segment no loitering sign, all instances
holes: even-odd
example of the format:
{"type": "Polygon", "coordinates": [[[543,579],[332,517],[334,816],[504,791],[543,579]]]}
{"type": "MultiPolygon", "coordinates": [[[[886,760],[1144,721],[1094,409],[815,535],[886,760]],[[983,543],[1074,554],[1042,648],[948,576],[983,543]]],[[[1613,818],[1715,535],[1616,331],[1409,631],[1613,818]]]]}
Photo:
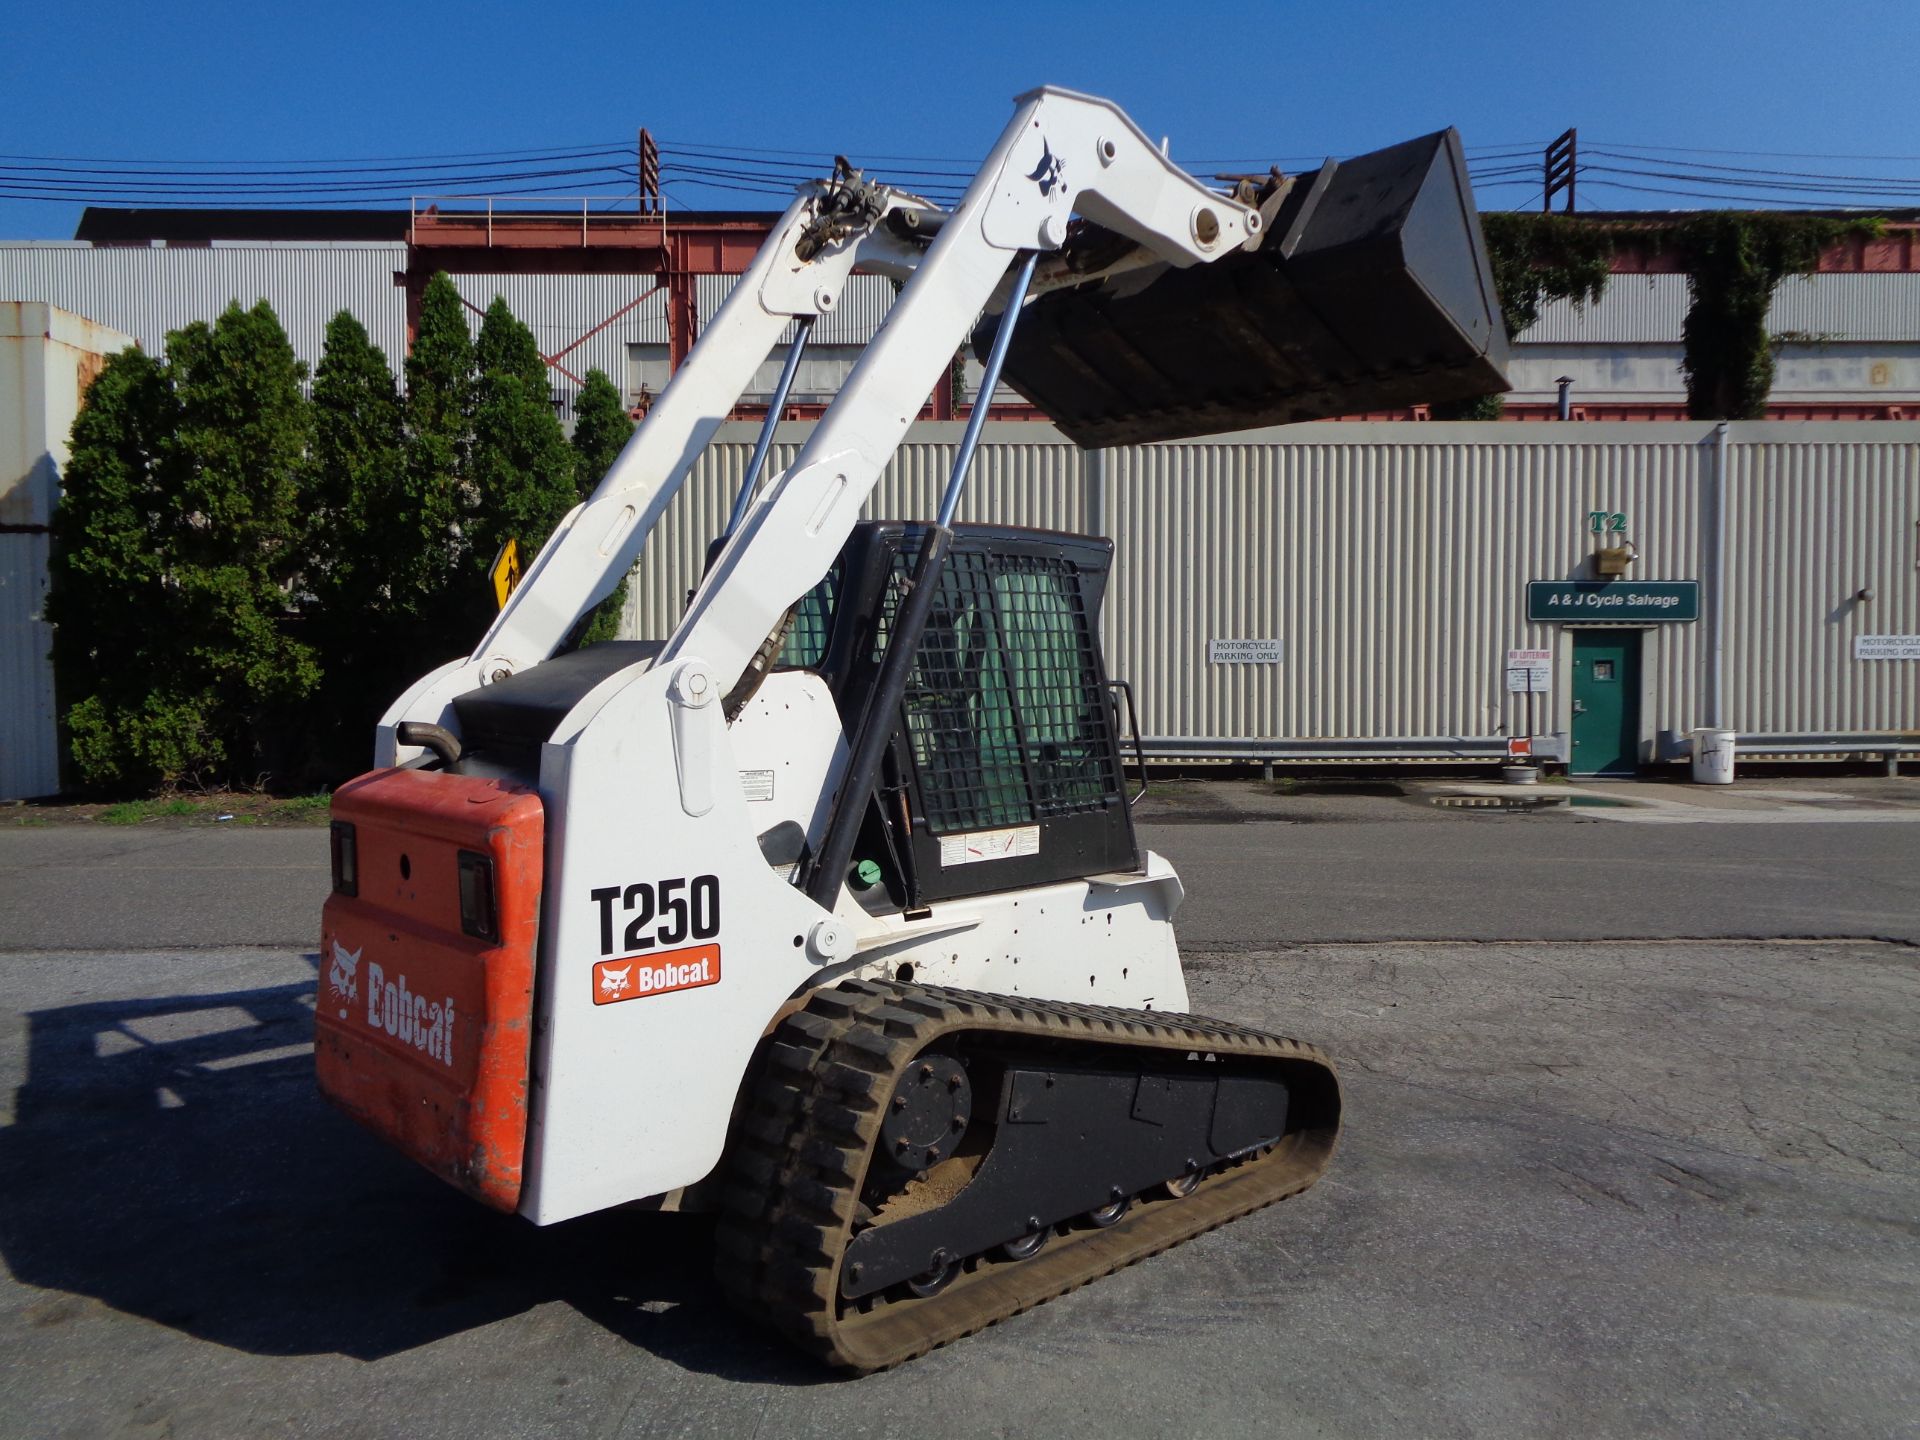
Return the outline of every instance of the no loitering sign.
{"type": "Polygon", "coordinates": [[[1506,656],[1506,688],[1509,693],[1544,693],[1550,689],[1553,654],[1552,649],[1508,649],[1506,656]]]}

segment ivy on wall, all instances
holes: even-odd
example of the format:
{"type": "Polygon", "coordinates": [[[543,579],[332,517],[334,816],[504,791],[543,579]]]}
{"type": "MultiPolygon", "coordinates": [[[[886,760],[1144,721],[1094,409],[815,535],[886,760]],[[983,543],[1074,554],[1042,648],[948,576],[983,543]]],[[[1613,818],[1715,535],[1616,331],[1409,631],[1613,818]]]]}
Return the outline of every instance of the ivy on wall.
{"type": "MultiPolygon", "coordinates": [[[[1544,213],[1494,212],[1481,215],[1482,228],[1504,327],[1509,341],[1534,324],[1546,303],[1562,298],[1581,306],[1598,300],[1609,278],[1614,245],[1609,233],[1562,215],[1544,213]]],[[[1504,409],[1504,397],[1493,395],[1433,407],[1434,418],[1450,420],[1497,420],[1504,409]]]]}
{"type": "MultiPolygon", "coordinates": [[[[1775,212],[1714,211],[1697,214],[1675,223],[1645,224],[1584,220],[1563,215],[1498,212],[1481,216],[1491,268],[1509,340],[1536,323],[1544,306],[1557,299],[1585,305],[1601,298],[1616,251],[1631,248],[1676,254],[1689,283],[1690,305],[1683,329],[1683,360],[1690,417],[1701,419],[1751,419],[1765,416],[1773,375],[1776,337],[1769,336],[1764,322],[1776,287],[1787,276],[1814,272],[1823,249],[1850,235],[1877,236],[1885,226],[1882,220],[1775,212]]],[[[1497,418],[1502,404],[1498,396],[1456,407],[1439,418],[1497,418]]]]}
{"type": "Polygon", "coordinates": [[[1689,416],[1696,419],[1757,419],[1765,416],[1775,369],[1774,348],[1764,323],[1775,289],[1786,276],[1814,272],[1823,250],[1850,232],[1878,225],[1829,217],[1761,212],[1704,212],[1683,221],[1663,236],[1680,255],[1692,298],[1683,328],[1684,350],[1682,368],[1686,378],[1689,416]]]}
{"type": "Polygon", "coordinates": [[[1536,323],[1544,305],[1562,299],[1583,305],[1599,301],[1609,277],[1615,246],[1611,232],[1563,215],[1508,212],[1482,215],[1482,227],[1502,315],[1509,341],[1536,323]]]}

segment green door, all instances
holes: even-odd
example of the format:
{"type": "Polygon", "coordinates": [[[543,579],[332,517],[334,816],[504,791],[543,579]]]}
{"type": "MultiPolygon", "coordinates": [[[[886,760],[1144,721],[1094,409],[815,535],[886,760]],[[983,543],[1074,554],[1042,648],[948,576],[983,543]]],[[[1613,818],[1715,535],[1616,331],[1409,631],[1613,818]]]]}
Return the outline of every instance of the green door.
{"type": "Polygon", "coordinates": [[[1640,726],[1639,631],[1578,631],[1573,632],[1574,647],[1572,693],[1572,756],[1570,772],[1577,775],[1622,775],[1636,772],[1640,726]]]}

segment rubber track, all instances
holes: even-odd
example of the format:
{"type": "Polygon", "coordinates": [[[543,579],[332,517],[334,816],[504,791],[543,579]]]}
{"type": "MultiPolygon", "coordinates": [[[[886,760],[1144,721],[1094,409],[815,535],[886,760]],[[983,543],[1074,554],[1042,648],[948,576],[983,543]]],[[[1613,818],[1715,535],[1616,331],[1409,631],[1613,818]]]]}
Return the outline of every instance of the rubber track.
{"type": "Polygon", "coordinates": [[[1337,1141],[1340,1089],[1331,1063],[1317,1047],[1206,1018],[998,996],[891,982],[860,981],[818,992],[775,1033],[730,1147],[717,1240],[716,1277],[731,1303],[832,1365],[863,1372],[887,1368],[979,1330],[1234,1219],[1303,1191],[1324,1173],[1337,1141]],[[883,1300],[870,1311],[838,1313],[838,1270],[886,1099],[907,1063],[940,1037],[958,1031],[1187,1054],[1198,1051],[1272,1061],[1290,1073],[1293,1114],[1307,1123],[1270,1152],[1210,1176],[1186,1199],[1138,1201],[1124,1221],[1108,1229],[1071,1229],[1028,1261],[982,1263],[931,1299],[883,1300]]]}

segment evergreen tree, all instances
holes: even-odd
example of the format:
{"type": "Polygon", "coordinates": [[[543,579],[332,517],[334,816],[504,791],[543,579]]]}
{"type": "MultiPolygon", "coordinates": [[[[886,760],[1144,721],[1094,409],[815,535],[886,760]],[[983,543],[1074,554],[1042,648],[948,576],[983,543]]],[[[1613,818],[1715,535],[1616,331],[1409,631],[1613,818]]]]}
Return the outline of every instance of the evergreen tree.
{"type": "MultiPolygon", "coordinates": [[[[633,433],[635,425],[622,404],[617,388],[603,370],[591,368],[575,401],[575,427],[571,440],[575,463],[576,486],[581,500],[591,495],[633,433]]],[[[628,592],[628,578],[623,575],[616,590],[594,610],[581,636],[582,645],[616,637],[628,592]]]]}
{"type": "Polygon", "coordinates": [[[415,611],[443,576],[449,517],[429,515],[413,502],[400,401],[391,370],[357,318],[343,309],[329,322],[313,388],[314,442],[313,574],[309,582],[324,611],[415,611]]]}
{"type": "MultiPolygon", "coordinates": [[[[474,347],[461,300],[451,280],[443,272],[433,275],[423,294],[416,334],[405,364],[406,465],[409,489],[420,509],[420,531],[448,537],[470,502],[470,470],[473,441],[474,347]]],[[[424,582],[436,590],[452,580],[451,570],[424,582]]]]}
{"type": "Polygon", "coordinates": [[[115,361],[112,378],[76,420],[66,491],[56,527],[55,617],[73,760],[90,784],[252,778],[289,760],[290,719],[321,678],[314,649],[294,636],[293,592],[305,569],[310,415],[300,388],[307,372],[265,301],[246,311],[232,304],[211,327],[199,322],[169,335],[164,367],[140,356],[115,361]]]}
{"type": "Polygon", "coordinates": [[[527,565],[575,501],[575,462],[553,408],[546,366],[531,331],[513,316],[503,297],[496,298],[485,314],[475,351],[478,371],[474,386],[474,417],[471,471],[474,505],[468,520],[471,547],[468,573],[457,583],[473,600],[478,618],[490,615],[493,601],[483,573],[507,538],[516,539],[523,565],[527,565]]]}
{"type": "Polygon", "coordinates": [[[356,318],[344,310],[330,320],[313,388],[313,537],[308,587],[316,600],[311,629],[327,675],[323,704],[314,716],[313,745],[326,777],[337,778],[364,768],[374,725],[389,703],[434,660],[458,645],[446,632],[439,606],[450,576],[453,529],[450,491],[438,484],[423,486],[408,457],[402,404],[388,362],[356,318]]]}
{"type": "Polygon", "coordinates": [[[158,714],[139,719],[149,677],[162,663],[148,651],[169,649],[173,638],[166,628],[130,623],[133,616],[158,613],[166,602],[167,567],[156,538],[168,509],[160,452],[177,427],[177,409],[164,365],[136,348],[111,356],[88,390],[73,428],[60,501],[51,522],[50,587],[46,615],[54,624],[53,656],[61,709],[79,778],[96,785],[153,770],[188,771],[204,751],[189,717],[185,747],[172,754],[174,724],[158,714]]]}

